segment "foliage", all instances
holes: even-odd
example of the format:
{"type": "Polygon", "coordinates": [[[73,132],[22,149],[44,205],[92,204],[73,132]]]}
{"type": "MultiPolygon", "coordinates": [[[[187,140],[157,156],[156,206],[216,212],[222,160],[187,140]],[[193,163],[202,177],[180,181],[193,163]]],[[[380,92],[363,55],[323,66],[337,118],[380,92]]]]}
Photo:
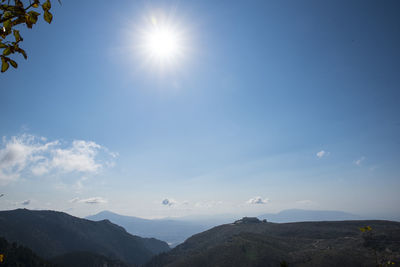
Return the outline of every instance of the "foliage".
{"type": "Polygon", "coordinates": [[[366,227],[361,227],[359,228],[361,232],[365,233],[368,232],[372,231],[372,227],[370,226],[364,226],[366,227]]]}
{"type": "Polygon", "coordinates": [[[15,29],[20,25],[25,25],[29,30],[36,24],[41,13],[37,12],[41,6],[43,13],[43,17],[46,22],[50,24],[52,22],[53,16],[50,11],[51,7],[51,3],[50,0],[31,0],[27,3],[25,3],[21,0],[0,0],[0,44],[1,72],[7,71],[10,65],[16,69],[18,66],[17,62],[10,58],[10,55],[18,53],[22,55],[27,60],[27,54],[20,46],[20,44],[23,40],[19,30],[15,29]]]}

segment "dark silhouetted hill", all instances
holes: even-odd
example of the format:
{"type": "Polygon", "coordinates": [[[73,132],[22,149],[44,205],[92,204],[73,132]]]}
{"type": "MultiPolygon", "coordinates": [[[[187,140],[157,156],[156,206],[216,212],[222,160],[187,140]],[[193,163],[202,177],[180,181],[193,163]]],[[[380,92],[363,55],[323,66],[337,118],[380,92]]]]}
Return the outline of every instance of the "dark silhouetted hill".
{"type": "Polygon", "coordinates": [[[46,259],[53,258],[68,253],[78,251],[86,251],[101,255],[114,260],[118,260],[133,264],[143,264],[156,254],[169,250],[167,243],[153,238],[143,238],[129,234],[125,229],[106,220],[96,222],[75,217],[62,212],[50,211],[35,211],[24,209],[16,209],[18,210],[4,211],[0,211],[0,236],[4,237],[10,242],[16,242],[30,248],[40,256],[46,259]]]}
{"type": "Polygon", "coordinates": [[[0,238],[0,252],[2,259],[2,263],[0,260],[0,266],[9,267],[19,266],[20,267],[56,267],[56,265],[45,260],[36,255],[32,250],[26,247],[19,245],[15,243],[10,243],[6,240],[4,238],[0,238]]]}
{"type": "Polygon", "coordinates": [[[161,254],[153,258],[146,266],[150,267],[159,266],[177,267],[182,266],[202,267],[213,266],[225,267],[260,266],[278,266],[285,260],[289,266],[376,266],[376,260],[383,261],[391,260],[400,263],[400,223],[388,221],[350,221],[289,223],[281,224],[258,221],[245,220],[245,223],[239,221],[235,223],[222,225],[193,236],[169,252],[161,254]],[[362,233],[359,228],[367,225],[371,226],[373,230],[367,233],[362,233]]]}
{"type": "Polygon", "coordinates": [[[132,266],[125,263],[117,260],[111,260],[101,255],[89,252],[72,252],[70,253],[64,254],[51,259],[51,262],[55,263],[60,267],[105,267],[103,266],[110,267],[130,267],[132,266]]]}

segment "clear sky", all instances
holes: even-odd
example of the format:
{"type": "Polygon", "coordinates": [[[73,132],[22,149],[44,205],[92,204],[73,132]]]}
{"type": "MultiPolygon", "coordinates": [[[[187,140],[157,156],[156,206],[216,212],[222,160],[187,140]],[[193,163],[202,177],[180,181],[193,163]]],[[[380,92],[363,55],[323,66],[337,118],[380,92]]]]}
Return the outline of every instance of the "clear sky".
{"type": "MultiPolygon", "coordinates": [[[[154,217],[228,213],[255,215],[290,208],[336,210],[387,218],[400,218],[400,1],[393,1],[186,1],[82,1],[62,0],[63,4],[53,3],[54,20],[50,26],[42,21],[32,30],[21,30],[23,45],[29,56],[28,61],[18,58],[19,68],[0,75],[0,195],[0,209],[28,208],[62,210],[82,217],[105,209],[133,216],[154,217]],[[147,38],[155,26],[170,29],[177,44],[173,53],[161,59],[151,53],[147,38]]],[[[156,45],[167,51],[168,41],[157,39],[156,45]]]]}

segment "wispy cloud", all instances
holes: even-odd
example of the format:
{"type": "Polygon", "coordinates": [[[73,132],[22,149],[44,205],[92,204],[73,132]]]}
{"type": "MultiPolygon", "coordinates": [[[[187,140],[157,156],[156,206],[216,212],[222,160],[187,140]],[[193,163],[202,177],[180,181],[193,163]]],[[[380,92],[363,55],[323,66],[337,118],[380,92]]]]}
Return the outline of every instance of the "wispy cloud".
{"type": "Polygon", "coordinates": [[[76,193],[80,193],[84,188],[84,182],[89,179],[88,178],[87,176],[82,176],[79,180],[78,179],[74,185],[74,188],[76,193]]]}
{"type": "Polygon", "coordinates": [[[21,206],[26,206],[31,204],[31,200],[30,199],[26,200],[17,202],[10,202],[10,204],[12,204],[14,206],[19,206],[23,205],[21,206]]]}
{"type": "Polygon", "coordinates": [[[75,203],[79,202],[80,199],[77,197],[74,198],[68,201],[71,203],[75,203]]]}
{"type": "Polygon", "coordinates": [[[33,136],[34,135],[22,134],[24,135],[14,136],[9,139],[3,136],[2,145],[0,148],[0,183],[5,184],[18,179],[23,174],[39,176],[47,174],[76,172],[85,173],[98,173],[104,166],[108,166],[118,154],[109,152],[106,148],[99,145],[92,141],[74,140],[71,144],[67,144],[58,140],[48,142],[46,138],[33,136]],[[100,160],[100,156],[104,159],[100,160]]]}
{"type": "Polygon", "coordinates": [[[363,156],[362,157],[354,161],[354,165],[355,163],[358,167],[359,166],[363,163],[362,162],[367,158],[363,156]]]}
{"type": "Polygon", "coordinates": [[[329,154],[329,152],[322,150],[318,152],[317,151],[316,156],[319,158],[323,158],[324,156],[328,156],[329,154]]]}
{"type": "Polygon", "coordinates": [[[31,200],[26,200],[22,202],[19,204],[26,206],[30,204],[31,202],[31,200]]]}
{"type": "Polygon", "coordinates": [[[268,198],[263,199],[262,197],[258,196],[255,197],[250,199],[245,203],[250,204],[266,204],[270,201],[269,200],[268,198]]]}
{"type": "Polygon", "coordinates": [[[179,203],[175,200],[173,199],[169,199],[167,198],[165,199],[160,203],[165,206],[171,206],[176,205],[179,203]]]}
{"type": "Polygon", "coordinates": [[[207,200],[194,202],[190,202],[186,200],[182,201],[179,201],[172,198],[166,198],[161,201],[161,205],[168,207],[172,207],[175,209],[187,210],[196,209],[210,209],[220,205],[224,203],[221,201],[207,200]]]}
{"type": "Polygon", "coordinates": [[[89,198],[81,199],[77,197],[72,199],[68,202],[73,203],[79,203],[94,204],[98,204],[107,203],[108,201],[108,200],[101,197],[93,197],[89,198]]]}

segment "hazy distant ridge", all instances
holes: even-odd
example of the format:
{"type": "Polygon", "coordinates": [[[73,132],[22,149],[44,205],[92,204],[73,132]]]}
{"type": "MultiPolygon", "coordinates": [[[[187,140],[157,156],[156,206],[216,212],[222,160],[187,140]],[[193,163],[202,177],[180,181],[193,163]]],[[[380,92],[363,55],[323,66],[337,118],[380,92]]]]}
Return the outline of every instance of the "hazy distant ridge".
{"type": "Polygon", "coordinates": [[[284,210],[278,213],[265,214],[258,216],[261,219],[267,219],[267,221],[281,223],[292,222],[315,221],[332,221],[355,220],[361,220],[366,218],[349,213],[341,211],[312,210],[294,209],[287,209],[289,210],[284,210]]]}
{"type": "Polygon", "coordinates": [[[208,224],[203,224],[179,220],[165,219],[146,219],[130,216],[121,215],[108,211],[103,211],[99,213],[85,218],[90,219],[88,220],[98,221],[106,219],[125,228],[130,234],[137,235],[144,237],[153,237],[167,242],[173,245],[183,242],[186,239],[194,234],[201,232],[209,228],[208,224]]]}

